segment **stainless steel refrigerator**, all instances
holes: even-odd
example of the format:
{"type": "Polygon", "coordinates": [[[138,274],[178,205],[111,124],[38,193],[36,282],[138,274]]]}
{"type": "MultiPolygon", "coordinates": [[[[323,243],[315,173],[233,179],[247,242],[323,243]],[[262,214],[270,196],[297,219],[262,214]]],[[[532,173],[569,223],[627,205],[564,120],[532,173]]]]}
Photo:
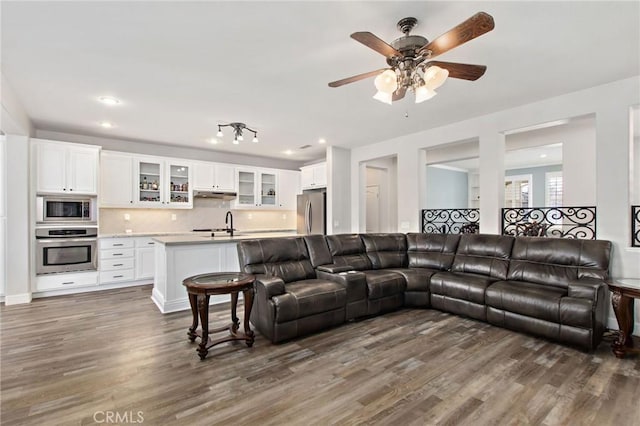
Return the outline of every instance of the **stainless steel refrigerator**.
{"type": "Polygon", "coordinates": [[[297,233],[306,235],[315,234],[326,234],[326,192],[313,192],[311,193],[305,193],[297,196],[297,233]]]}

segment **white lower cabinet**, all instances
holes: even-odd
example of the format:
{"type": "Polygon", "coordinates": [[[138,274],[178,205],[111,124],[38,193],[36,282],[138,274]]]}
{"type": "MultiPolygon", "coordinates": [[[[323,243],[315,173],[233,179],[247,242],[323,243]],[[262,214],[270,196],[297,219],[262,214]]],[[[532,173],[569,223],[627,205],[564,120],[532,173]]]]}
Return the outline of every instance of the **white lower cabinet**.
{"type": "Polygon", "coordinates": [[[124,282],[130,282],[134,285],[138,284],[137,281],[144,280],[149,280],[153,278],[154,268],[153,241],[147,237],[125,237],[119,238],[101,238],[99,243],[100,249],[99,271],[100,285],[124,282]]]}
{"type": "Polygon", "coordinates": [[[94,271],[89,272],[84,272],[40,275],[36,277],[36,291],[48,291],[70,289],[81,287],[86,287],[97,286],[98,282],[98,274],[94,271]]]}
{"type": "Polygon", "coordinates": [[[135,245],[135,280],[152,279],[154,276],[155,261],[154,246],[155,243],[149,238],[136,238],[135,245]]]}

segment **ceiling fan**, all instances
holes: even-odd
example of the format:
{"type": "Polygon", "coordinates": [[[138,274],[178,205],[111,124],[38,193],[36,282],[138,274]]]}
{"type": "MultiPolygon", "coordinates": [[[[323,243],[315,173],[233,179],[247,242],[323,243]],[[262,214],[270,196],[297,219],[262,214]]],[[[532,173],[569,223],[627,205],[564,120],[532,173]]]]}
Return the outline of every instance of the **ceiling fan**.
{"type": "Polygon", "coordinates": [[[409,34],[418,22],[416,18],[410,17],[402,19],[397,23],[397,27],[405,35],[388,44],[370,32],[354,32],[350,37],[385,56],[389,68],[383,68],[328,83],[329,87],[338,87],[370,77],[376,76],[375,85],[378,91],[373,98],[389,104],[404,97],[408,89],[413,89],[418,104],[436,95],[435,90],[449,77],[474,81],[481,77],[486,72],[486,66],[469,64],[435,61],[431,59],[494,29],[494,21],[491,15],[484,12],[480,12],[430,42],[423,36],[409,34]]]}

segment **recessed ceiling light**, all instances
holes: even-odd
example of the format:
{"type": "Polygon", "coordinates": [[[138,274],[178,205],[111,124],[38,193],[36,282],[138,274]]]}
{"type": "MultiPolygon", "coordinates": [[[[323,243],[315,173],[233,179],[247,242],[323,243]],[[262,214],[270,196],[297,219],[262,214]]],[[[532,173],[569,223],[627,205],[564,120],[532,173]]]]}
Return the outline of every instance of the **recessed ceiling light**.
{"type": "Polygon", "coordinates": [[[326,139],[322,138],[321,137],[318,141],[319,144],[324,144],[326,143],[326,139]]]}
{"type": "Polygon", "coordinates": [[[100,126],[104,128],[109,129],[114,127],[114,124],[110,122],[106,121],[103,121],[99,123],[100,126]]]}
{"type": "Polygon", "coordinates": [[[98,99],[100,102],[106,105],[116,105],[120,104],[120,100],[116,98],[109,96],[100,96],[98,99]]]}
{"type": "Polygon", "coordinates": [[[287,155],[292,155],[293,153],[293,151],[291,150],[287,150],[283,152],[287,155]]]}
{"type": "Polygon", "coordinates": [[[538,157],[542,158],[546,158],[547,156],[547,154],[543,154],[545,153],[539,155],[541,156],[538,157]]]}

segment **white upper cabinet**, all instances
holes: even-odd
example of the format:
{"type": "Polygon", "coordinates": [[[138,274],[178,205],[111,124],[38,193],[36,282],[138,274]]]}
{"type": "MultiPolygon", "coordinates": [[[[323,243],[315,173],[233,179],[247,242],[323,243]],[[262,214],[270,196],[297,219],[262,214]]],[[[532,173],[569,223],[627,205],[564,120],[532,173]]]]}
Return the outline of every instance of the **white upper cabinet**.
{"type": "Polygon", "coordinates": [[[224,164],[220,164],[205,162],[195,162],[193,166],[193,186],[195,190],[216,191],[235,192],[235,168],[224,164]]]}
{"type": "Polygon", "coordinates": [[[98,171],[98,166],[100,147],[33,139],[36,163],[36,192],[41,193],[76,194],[89,194],[93,195],[97,193],[98,171]]]}
{"type": "Polygon", "coordinates": [[[184,160],[150,156],[132,155],[127,153],[103,151],[101,157],[100,207],[169,208],[193,208],[192,191],[192,166],[190,162],[184,160]]]}
{"type": "Polygon", "coordinates": [[[238,168],[236,173],[237,179],[237,197],[234,202],[235,209],[273,209],[278,208],[278,175],[276,170],[266,169],[238,168]]]}
{"type": "Polygon", "coordinates": [[[133,159],[130,155],[103,151],[101,154],[100,177],[100,186],[99,201],[101,207],[130,207],[134,204],[133,188],[134,190],[133,175],[133,159]]]}
{"type": "Polygon", "coordinates": [[[301,167],[301,185],[303,190],[308,189],[325,188],[327,185],[327,179],[326,162],[322,162],[314,165],[306,166],[301,167]]]}
{"type": "Polygon", "coordinates": [[[300,178],[301,173],[297,171],[281,170],[278,173],[278,205],[281,210],[297,210],[297,196],[300,192],[300,178]]]}

